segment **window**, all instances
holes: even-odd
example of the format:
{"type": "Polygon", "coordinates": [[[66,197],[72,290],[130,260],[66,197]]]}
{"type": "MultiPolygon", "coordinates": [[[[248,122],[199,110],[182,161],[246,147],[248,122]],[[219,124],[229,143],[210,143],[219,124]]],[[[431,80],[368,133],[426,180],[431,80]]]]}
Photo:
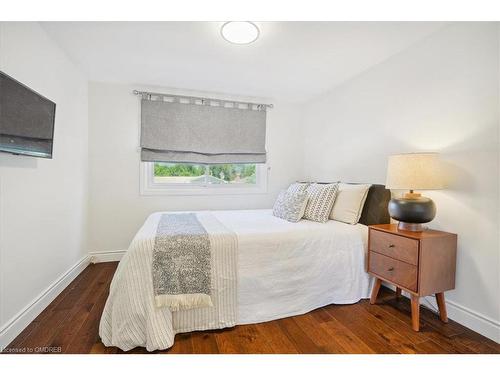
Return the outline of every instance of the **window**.
{"type": "Polygon", "coordinates": [[[262,164],[213,164],[209,165],[157,162],[146,162],[141,164],[141,193],[145,195],[183,194],[187,195],[198,194],[228,194],[261,193],[266,192],[267,184],[267,167],[262,164]]]}
{"type": "Polygon", "coordinates": [[[201,165],[189,164],[161,163],[154,162],[153,181],[157,184],[204,184],[206,180],[206,167],[201,165]]]}

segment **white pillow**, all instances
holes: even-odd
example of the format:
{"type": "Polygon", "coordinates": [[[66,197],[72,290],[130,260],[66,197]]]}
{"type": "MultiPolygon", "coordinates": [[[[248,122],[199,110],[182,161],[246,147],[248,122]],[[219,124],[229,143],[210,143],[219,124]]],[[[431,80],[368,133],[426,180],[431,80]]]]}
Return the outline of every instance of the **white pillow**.
{"type": "Polygon", "coordinates": [[[337,195],[330,215],[330,219],[350,224],[358,224],[369,189],[371,185],[367,184],[351,184],[339,183],[337,195]]]}

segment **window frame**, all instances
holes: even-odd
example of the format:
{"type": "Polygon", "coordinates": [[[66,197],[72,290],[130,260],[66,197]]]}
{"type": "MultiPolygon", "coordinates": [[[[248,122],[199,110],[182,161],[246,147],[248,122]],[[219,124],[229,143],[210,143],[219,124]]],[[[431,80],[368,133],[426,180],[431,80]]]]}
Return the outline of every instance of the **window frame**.
{"type": "Polygon", "coordinates": [[[256,184],[206,184],[208,183],[193,184],[159,183],[154,181],[154,162],[140,162],[140,195],[223,195],[246,194],[263,194],[267,193],[268,168],[267,164],[256,164],[256,184]]]}

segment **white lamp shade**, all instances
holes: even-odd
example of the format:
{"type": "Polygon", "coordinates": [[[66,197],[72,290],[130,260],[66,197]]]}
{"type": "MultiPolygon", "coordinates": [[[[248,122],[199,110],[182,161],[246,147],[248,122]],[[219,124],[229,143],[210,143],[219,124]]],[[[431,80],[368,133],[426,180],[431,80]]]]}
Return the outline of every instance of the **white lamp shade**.
{"type": "Polygon", "coordinates": [[[443,188],[443,180],[439,165],[438,153],[410,153],[408,154],[399,154],[390,156],[388,162],[386,185],[386,189],[403,190],[431,190],[443,188]]]}

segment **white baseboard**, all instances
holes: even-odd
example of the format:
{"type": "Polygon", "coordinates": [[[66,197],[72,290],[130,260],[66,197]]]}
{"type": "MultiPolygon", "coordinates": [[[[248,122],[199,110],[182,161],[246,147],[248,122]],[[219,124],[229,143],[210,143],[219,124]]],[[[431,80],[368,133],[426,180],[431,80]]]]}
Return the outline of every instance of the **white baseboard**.
{"type": "Polygon", "coordinates": [[[90,264],[90,257],[86,255],[50,285],[31,302],[15,316],[0,328],[0,352],[4,348],[26,328],[52,301],[90,264]]]}
{"type": "MultiPolygon", "coordinates": [[[[473,310],[446,298],[446,307],[449,318],[488,338],[500,344],[500,322],[493,319],[473,310]]],[[[421,304],[436,312],[439,310],[434,300],[429,297],[425,297],[420,299],[421,304]]],[[[395,291],[394,286],[385,282],[382,284],[395,291]]],[[[409,298],[410,294],[403,292],[404,295],[409,298]]]]}
{"type": "Polygon", "coordinates": [[[90,252],[89,254],[91,263],[96,263],[107,262],[120,261],[124,254],[125,254],[126,250],[113,250],[115,251],[110,251],[90,252]]]}

